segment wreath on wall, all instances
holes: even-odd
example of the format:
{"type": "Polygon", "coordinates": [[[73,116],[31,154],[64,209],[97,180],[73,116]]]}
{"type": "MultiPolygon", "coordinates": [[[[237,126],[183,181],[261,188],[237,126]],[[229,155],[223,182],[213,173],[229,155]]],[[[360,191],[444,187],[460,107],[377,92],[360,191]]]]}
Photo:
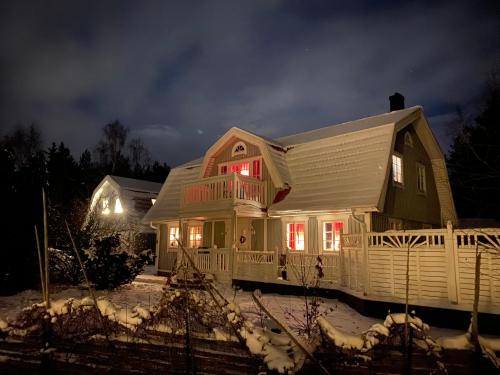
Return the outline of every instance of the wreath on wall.
{"type": "Polygon", "coordinates": [[[246,237],[243,235],[241,235],[239,240],[240,242],[240,244],[244,244],[246,241],[246,237]]]}

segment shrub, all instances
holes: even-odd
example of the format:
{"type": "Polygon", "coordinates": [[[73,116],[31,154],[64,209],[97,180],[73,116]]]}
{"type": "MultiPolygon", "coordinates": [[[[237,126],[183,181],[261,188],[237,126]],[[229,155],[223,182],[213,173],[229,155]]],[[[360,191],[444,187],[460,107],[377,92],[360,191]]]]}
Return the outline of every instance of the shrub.
{"type": "Polygon", "coordinates": [[[120,238],[118,234],[97,238],[93,238],[89,248],[84,251],[85,255],[84,265],[89,279],[94,285],[96,289],[113,289],[121,285],[131,282],[143,269],[145,262],[145,258],[127,252],[120,248],[120,238]]]}

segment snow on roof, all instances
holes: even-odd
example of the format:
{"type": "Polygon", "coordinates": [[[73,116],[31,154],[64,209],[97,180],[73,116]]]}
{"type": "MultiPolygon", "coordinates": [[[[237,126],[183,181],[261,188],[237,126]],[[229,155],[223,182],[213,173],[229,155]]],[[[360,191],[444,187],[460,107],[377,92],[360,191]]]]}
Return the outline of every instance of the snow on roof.
{"type": "Polygon", "coordinates": [[[270,207],[270,214],[278,214],[291,211],[342,210],[360,207],[374,209],[378,206],[382,187],[386,178],[389,156],[391,149],[394,124],[384,125],[361,132],[348,133],[327,139],[312,141],[295,146],[288,151],[285,156],[292,181],[292,189],[286,198],[270,207]]]}
{"type": "Polygon", "coordinates": [[[117,176],[109,175],[109,177],[115,181],[119,185],[121,189],[144,192],[152,193],[157,194],[161,189],[163,183],[151,182],[153,181],[135,179],[117,176]]]}
{"type": "Polygon", "coordinates": [[[419,106],[409,108],[364,118],[340,124],[333,125],[300,133],[286,136],[276,139],[284,146],[288,146],[306,143],[322,139],[359,131],[398,122],[414,112],[422,108],[419,106]]]}
{"type": "Polygon", "coordinates": [[[151,208],[144,217],[142,221],[144,223],[160,220],[176,219],[179,215],[180,205],[182,197],[181,198],[182,185],[193,182],[198,179],[201,166],[201,158],[172,169],[158,196],[157,201],[151,208]]]}

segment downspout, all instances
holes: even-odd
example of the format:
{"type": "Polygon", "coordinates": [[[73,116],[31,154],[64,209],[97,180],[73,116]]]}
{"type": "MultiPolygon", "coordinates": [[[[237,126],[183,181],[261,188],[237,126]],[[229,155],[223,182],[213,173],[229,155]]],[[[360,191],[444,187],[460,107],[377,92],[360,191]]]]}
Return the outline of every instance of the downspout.
{"type": "Polygon", "coordinates": [[[155,242],[155,254],[156,252],[155,261],[155,273],[158,274],[158,268],[159,254],[160,234],[158,230],[158,226],[154,226],[152,221],[151,220],[149,224],[150,228],[154,229],[156,234],[155,242]]]}
{"type": "Polygon", "coordinates": [[[368,244],[367,227],[366,223],[357,217],[353,209],[351,209],[351,215],[353,219],[361,225],[361,243],[363,258],[363,265],[364,269],[363,278],[363,293],[366,297],[368,294],[368,288],[370,280],[369,278],[368,255],[368,244]]]}

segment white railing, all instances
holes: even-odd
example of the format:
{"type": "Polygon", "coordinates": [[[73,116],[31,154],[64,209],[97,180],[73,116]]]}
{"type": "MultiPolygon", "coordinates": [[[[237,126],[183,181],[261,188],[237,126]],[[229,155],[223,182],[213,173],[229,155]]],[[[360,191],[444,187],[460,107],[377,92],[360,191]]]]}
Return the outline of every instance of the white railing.
{"type": "Polygon", "coordinates": [[[274,264],[275,252],[265,251],[267,252],[259,251],[239,251],[236,253],[237,257],[237,262],[243,263],[254,264],[274,264]]]}
{"type": "Polygon", "coordinates": [[[194,183],[184,185],[182,203],[185,205],[199,204],[222,201],[245,201],[258,204],[265,207],[266,201],[266,183],[255,178],[235,174],[206,178],[202,179],[194,183]]]}
{"type": "Polygon", "coordinates": [[[196,266],[201,272],[206,273],[218,274],[219,273],[228,273],[230,269],[230,253],[229,249],[223,248],[212,248],[208,249],[188,249],[188,252],[192,258],[196,266]]]}

